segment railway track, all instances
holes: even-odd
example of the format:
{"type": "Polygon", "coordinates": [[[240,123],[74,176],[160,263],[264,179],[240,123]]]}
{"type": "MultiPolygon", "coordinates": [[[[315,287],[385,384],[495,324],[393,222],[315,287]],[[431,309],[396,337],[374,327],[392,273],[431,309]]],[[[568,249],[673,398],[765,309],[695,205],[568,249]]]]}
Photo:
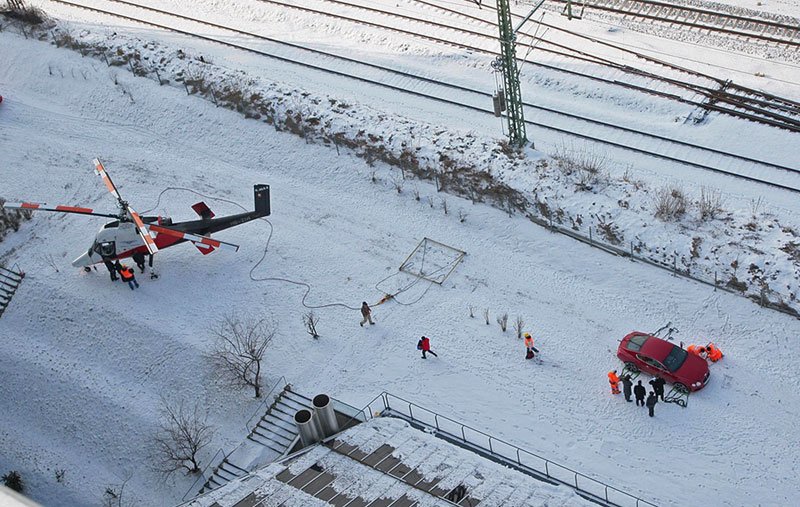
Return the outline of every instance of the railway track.
{"type": "MultiPolygon", "coordinates": [[[[674,88],[675,92],[668,92],[652,86],[601,77],[531,60],[526,57],[518,57],[519,61],[535,66],[641,92],[690,105],[704,113],[691,116],[695,122],[703,122],[709,113],[714,112],[795,132],[800,132],[800,103],[744,87],[662,62],[666,66],[691,74],[716,86],[710,86],[676,79],[620,64],[608,58],[601,57],[548,41],[542,41],[546,46],[537,46],[535,50],[599,65],[633,76],[666,84],[674,88]]],[[[365,20],[357,17],[277,0],[258,0],[260,2],[378,28],[497,57],[499,53],[495,49],[466,43],[460,38],[450,39],[365,20]]],[[[341,0],[317,0],[322,2],[396,18],[408,22],[426,25],[442,30],[451,30],[483,40],[495,47],[499,45],[495,35],[399,13],[341,0]]],[[[494,22],[422,0],[410,0],[416,3],[427,5],[480,23],[495,30],[494,22]]],[[[533,50],[536,43],[517,42],[519,48],[533,50]]],[[[533,35],[521,30],[520,35],[533,35]]],[[[486,6],[487,11],[494,11],[492,7],[486,6]]],[[[565,31],[545,24],[546,26],[565,31]]]]}
{"type": "MultiPolygon", "coordinates": [[[[607,12],[627,17],[637,18],[715,33],[720,33],[762,42],[793,47],[800,47],[800,22],[793,24],[749,16],[744,16],[686,5],[654,0],[593,0],[585,2],[585,8],[607,12]]],[[[567,4],[568,0],[550,0],[556,3],[567,4]]],[[[576,0],[574,7],[581,7],[581,3],[576,0]]]]}
{"type": "MultiPolygon", "coordinates": [[[[291,64],[385,88],[493,116],[493,111],[481,105],[490,103],[491,93],[441,81],[319,50],[281,41],[228,26],[122,0],[105,0],[109,3],[120,4],[147,12],[197,24],[203,28],[203,34],[157,22],[66,0],[49,0],[55,3],[91,11],[162,29],[267,57],[291,64]],[[268,42],[321,57],[325,60],[343,62],[350,67],[357,66],[368,70],[368,76],[361,76],[315,63],[311,63],[242,45],[209,35],[208,28],[213,28],[255,40],[268,42]],[[432,87],[438,90],[438,95],[430,91],[423,92],[408,86],[408,80],[424,84],[429,91],[432,87]],[[399,85],[385,82],[376,72],[403,79],[403,83],[399,85]],[[453,100],[454,92],[463,96],[470,96],[472,100],[453,100]]],[[[531,126],[684,165],[713,172],[780,189],[800,193],[800,188],[758,176],[764,169],[781,171],[800,176],[800,169],[758,160],[605,122],[590,118],[563,112],[526,102],[524,107],[557,117],[586,124],[586,132],[582,133],[554,124],[558,122],[525,121],[531,126]],[[621,134],[663,145],[661,150],[638,148],[620,138],[621,134]],[[734,164],[747,165],[748,175],[727,168],[734,164]],[[691,152],[681,158],[668,153],[677,147],[691,152]],[[700,161],[715,157],[721,162],[713,166],[700,161]],[[605,136],[598,135],[598,129],[605,129],[605,136]]]]}

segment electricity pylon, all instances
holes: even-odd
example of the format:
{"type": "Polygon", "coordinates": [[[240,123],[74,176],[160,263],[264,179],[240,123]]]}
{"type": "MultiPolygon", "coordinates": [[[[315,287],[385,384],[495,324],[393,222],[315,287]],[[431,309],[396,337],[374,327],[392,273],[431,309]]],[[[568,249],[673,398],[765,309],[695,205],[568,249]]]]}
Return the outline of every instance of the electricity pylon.
{"type": "Polygon", "coordinates": [[[504,99],[496,100],[495,110],[497,115],[505,108],[508,122],[510,144],[517,147],[523,147],[527,142],[526,131],[516,56],[516,33],[522,26],[545,1],[541,0],[539,2],[515,29],[512,24],[509,0],[497,0],[497,8],[501,47],[501,56],[496,59],[492,66],[503,73],[504,99]]]}

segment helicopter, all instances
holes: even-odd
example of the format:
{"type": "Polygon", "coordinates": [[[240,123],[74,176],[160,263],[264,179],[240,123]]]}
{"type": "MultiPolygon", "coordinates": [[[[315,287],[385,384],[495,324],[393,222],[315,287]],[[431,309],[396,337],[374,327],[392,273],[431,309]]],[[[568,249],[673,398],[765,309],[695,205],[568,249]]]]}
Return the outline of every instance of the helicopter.
{"type": "Polygon", "coordinates": [[[92,209],[75,206],[62,206],[48,207],[43,203],[24,202],[3,204],[6,208],[69,213],[110,218],[115,219],[107,223],[99,230],[90,248],[71,263],[90,272],[92,264],[104,263],[108,266],[115,261],[130,257],[136,254],[149,254],[152,267],[152,256],[160,250],[185,242],[192,242],[202,254],[206,255],[217,249],[238,251],[238,245],[211,238],[210,234],[270,215],[270,186],[263,184],[254,184],[254,211],[216,218],[210,208],[202,200],[191,207],[200,216],[199,220],[173,222],[171,218],[158,216],[140,216],[121,196],[103,165],[98,159],[94,159],[95,173],[100,176],[109,191],[116,199],[119,210],[118,214],[98,213],[92,209]]]}

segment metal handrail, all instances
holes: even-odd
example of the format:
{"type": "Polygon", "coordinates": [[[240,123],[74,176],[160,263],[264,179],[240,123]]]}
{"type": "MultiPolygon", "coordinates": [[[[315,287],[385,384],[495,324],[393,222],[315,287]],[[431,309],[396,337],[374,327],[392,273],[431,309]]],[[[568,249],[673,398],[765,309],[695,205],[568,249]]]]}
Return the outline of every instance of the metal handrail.
{"type": "MultiPolygon", "coordinates": [[[[361,409],[355,409],[359,412],[357,414],[350,417],[346,422],[339,427],[343,428],[347,428],[355,420],[360,416],[358,415],[364,415],[364,421],[368,421],[374,417],[371,410],[371,406],[380,398],[383,402],[383,408],[387,408],[387,404],[384,398],[385,391],[380,394],[374,398],[361,409]]],[[[325,439],[326,441],[329,439],[325,439]]]]}
{"type": "Polygon", "coordinates": [[[283,381],[283,387],[289,384],[286,381],[285,376],[281,376],[276,382],[270,390],[264,397],[264,401],[258,405],[256,409],[250,417],[246,422],[245,427],[249,434],[254,430],[250,428],[250,424],[255,417],[260,413],[262,413],[264,406],[273,401],[270,398],[273,393],[280,383],[283,381]]]}
{"type": "Polygon", "coordinates": [[[440,418],[448,421],[460,428],[462,441],[471,445],[488,450],[490,454],[510,460],[515,459],[496,451],[493,442],[502,444],[515,451],[516,462],[519,466],[528,468],[544,474],[549,478],[574,488],[578,491],[594,496],[599,495],[579,485],[578,478],[584,479],[603,487],[605,494],[605,502],[617,504],[608,498],[609,489],[636,502],[636,506],[643,505],[656,507],[654,504],[593,478],[553,461],[521,448],[515,445],[442,415],[400,397],[384,391],[369,404],[381,397],[384,402],[385,408],[391,410],[390,397],[400,401],[408,407],[408,417],[413,421],[418,421],[428,425],[431,424],[413,416],[412,406],[419,411],[423,411],[433,415],[434,425],[437,431],[445,432],[440,425],[440,418]],[[553,475],[550,467],[557,467],[573,475],[574,485],[553,475]],[[544,471],[535,467],[522,462],[521,454],[528,455],[544,462],[544,471]],[[482,444],[470,441],[467,437],[467,430],[482,435],[488,439],[488,449],[482,444]]]}
{"type": "Polygon", "coordinates": [[[209,461],[205,468],[201,471],[199,476],[195,480],[183,496],[182,498],[182,502],[186,502],[186,497],[196,488],[197,482],[201,479],[205,479],[205,473],[212,464],[218,455],[222,452],[223,458],[217,463],[222,463],[227,456],[221,447],[212,457],[209,461]]]}

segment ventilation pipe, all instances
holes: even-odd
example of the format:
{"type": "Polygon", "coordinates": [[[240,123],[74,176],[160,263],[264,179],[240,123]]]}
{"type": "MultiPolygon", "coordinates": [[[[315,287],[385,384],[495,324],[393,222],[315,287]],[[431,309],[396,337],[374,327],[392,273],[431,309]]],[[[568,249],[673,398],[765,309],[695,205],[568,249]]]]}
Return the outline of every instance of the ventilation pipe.
{"type": "Polygon", "coordinates": [[[319,424],[323,434],[323,438],[326,438],[339,432],[339,426],[333,406],[331,398],[327,395],[323,394],[319,394],[312,399],[315,415],[319,424]]]}
{"type": "Polygon", "coordinates": [[[313,414],[310,410],[302,409],[297,411],[294,417],[294,421],[298,428],[301,441],[304,447],[306,447],[320,441],[323,437],[318,427],[313,414]]]}

